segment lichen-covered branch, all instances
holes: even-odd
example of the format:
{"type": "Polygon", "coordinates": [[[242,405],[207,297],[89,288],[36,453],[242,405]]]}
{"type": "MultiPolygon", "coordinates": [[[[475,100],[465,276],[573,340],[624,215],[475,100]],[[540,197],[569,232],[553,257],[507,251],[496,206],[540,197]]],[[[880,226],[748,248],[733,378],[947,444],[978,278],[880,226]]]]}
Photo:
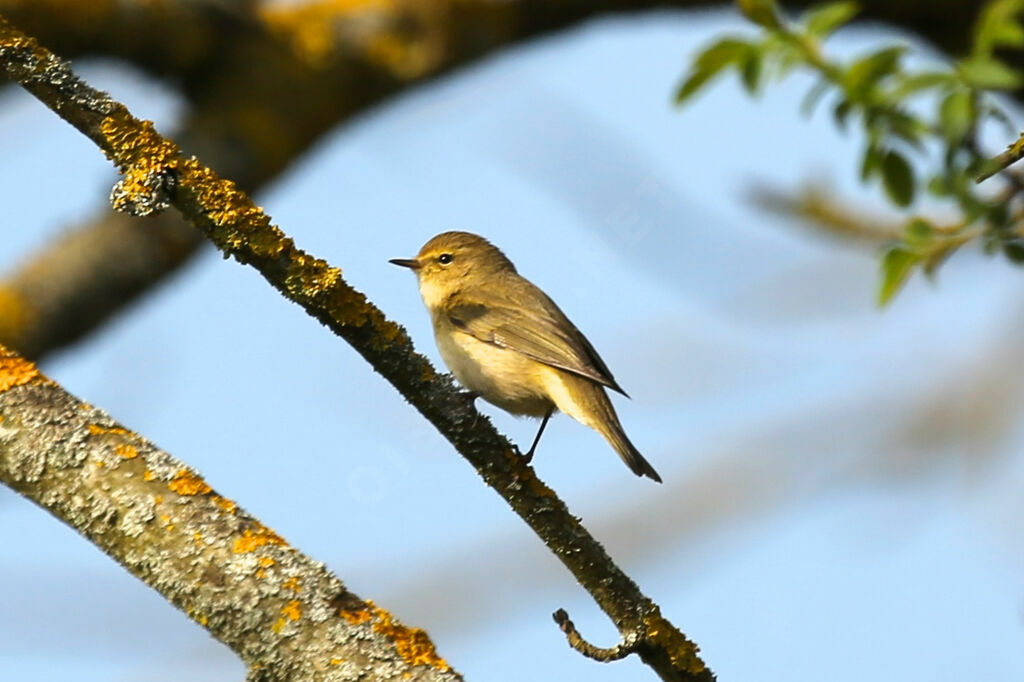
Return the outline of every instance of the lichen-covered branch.
{"type": "Polygon", "coordinates": [[[518,456],[512,447],[454,386],[447,375],[439,375],[426,358],[416,353],[406,332],[342,279],[341,271],[297,248],[244,193],[155,132],[151,123],[138,121],[121,105],[80,81],[63,62],[0,18],[0,63],[10,76],[92,140],[112,159],[125,175],[112,195],[115,206],[124,209],[169,201],[227,255],[256,268],[278,290],[347,341],[454,445],[553,551],[616,624],[623,636],[637,641],[636,652],[665,680],[711,681],[713,675],[698,655],[697,647],[661,614],[660,610],[616,564],[559,499],[518,456]]]}
{"type": "Polygon", "coordinates": [[[385,610],[352,594],[333,573],[289,545],[285,540],[217,492],[192,469],[113,420],[101,410],[79,400],[40,373],[33,364],[0,345],[0,480],[60,518],[161,594],[240,656],[249,668],[250,681],[283,682],[289,681],[334,682],[365,680],[385,681],[456,682],[462,679],[437,653],[424,631],[403,626],[385,610]]]}

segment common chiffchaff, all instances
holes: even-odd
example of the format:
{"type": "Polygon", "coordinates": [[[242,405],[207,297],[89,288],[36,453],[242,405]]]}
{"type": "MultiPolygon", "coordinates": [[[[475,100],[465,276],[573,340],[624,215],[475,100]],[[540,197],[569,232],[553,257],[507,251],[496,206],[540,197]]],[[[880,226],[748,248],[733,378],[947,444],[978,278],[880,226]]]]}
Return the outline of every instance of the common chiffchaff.
{"type": "Polygon", "coordinates": [[[606,439],[634,473],[661,482],[660,476],[627,438],[604,387],[626,395],[589,341],[543,291],[518,274],[513,264],[498,248],[476,234],[452,231],[439,234],[427,242],[414,259],[394,259],[389,262],[412,269],[418,277],[419,290],[432,319],[435,337],[441,356],[456,378],[471,392],[512,414],[543,418],[540,428],[526,457],[531,458],[548,420],[556,408],[597,431],[606,439]]]}

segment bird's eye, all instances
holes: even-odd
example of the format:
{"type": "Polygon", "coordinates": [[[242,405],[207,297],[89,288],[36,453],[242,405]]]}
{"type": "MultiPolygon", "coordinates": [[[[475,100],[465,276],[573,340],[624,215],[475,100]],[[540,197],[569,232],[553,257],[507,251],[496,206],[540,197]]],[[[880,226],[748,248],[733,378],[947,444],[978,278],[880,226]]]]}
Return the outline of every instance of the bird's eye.
{"type": "Polygon", "coordinates": [[[450,264],[453,260],[452,254],[448,253],[442,253],[438,258],[438,262],[443,265],[450,264]]]}

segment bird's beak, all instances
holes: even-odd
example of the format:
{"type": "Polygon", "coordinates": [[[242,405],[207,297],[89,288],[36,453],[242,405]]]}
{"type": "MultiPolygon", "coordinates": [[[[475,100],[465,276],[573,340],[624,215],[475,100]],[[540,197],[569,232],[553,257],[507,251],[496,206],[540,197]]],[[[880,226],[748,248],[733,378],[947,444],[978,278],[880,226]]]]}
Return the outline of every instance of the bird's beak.
{"type": "Polygon", "coordinates": [[[422,266],[417,259],[390,259],[389,262],[396,265],[416,270],[420,269],[422,266]]]}

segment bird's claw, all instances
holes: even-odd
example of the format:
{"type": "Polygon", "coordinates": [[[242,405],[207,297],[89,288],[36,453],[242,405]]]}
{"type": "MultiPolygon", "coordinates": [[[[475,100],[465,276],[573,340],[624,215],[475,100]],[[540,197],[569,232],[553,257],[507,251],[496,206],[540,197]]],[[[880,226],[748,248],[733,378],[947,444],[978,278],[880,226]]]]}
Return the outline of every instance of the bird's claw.
{"type": "Polygon", "coordinates": [[[522,453],[518,445],[512,443],[512,447],[515,455],[520,458],[523,464],[530,464],[532,460],[534,454],[532,450],[526,453],[522,453]]]}

